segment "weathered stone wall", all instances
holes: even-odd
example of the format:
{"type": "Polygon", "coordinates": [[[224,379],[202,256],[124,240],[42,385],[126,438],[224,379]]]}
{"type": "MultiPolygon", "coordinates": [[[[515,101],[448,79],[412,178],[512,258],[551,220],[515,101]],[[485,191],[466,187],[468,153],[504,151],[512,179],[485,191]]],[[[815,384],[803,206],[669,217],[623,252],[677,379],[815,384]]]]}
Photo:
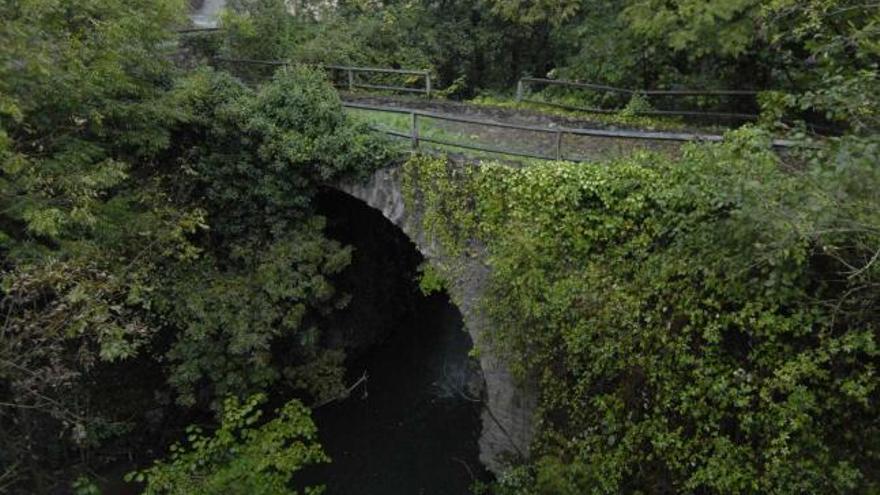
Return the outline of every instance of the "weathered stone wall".
{"type": "Polygon", "coordinates": [[[414,243],[425,258],[452,270],[448,288],[451,299],[461,312],[467,329],[473,341],[480,344],[480,363],[485,382],[485,395],[480,442],[480,460],[491,470],[497,473],[503,470],[507,456],[527,456],[533,432],[533,415],[536,403],[536,394],[533,386],[516,383],[506,366],[494,354],[481,337],[493,327],[479,304],[491,274],[483,256],[465,256],[452,258],[443,252],[442,246],[422,229],[422,211],[407,211],[404,200],[399,169],[393,167],[377,171],[367,182],[339,184],[336,188],[363,201],[371,207],[380,211],[390,221],[399,227],[414,243]]]}

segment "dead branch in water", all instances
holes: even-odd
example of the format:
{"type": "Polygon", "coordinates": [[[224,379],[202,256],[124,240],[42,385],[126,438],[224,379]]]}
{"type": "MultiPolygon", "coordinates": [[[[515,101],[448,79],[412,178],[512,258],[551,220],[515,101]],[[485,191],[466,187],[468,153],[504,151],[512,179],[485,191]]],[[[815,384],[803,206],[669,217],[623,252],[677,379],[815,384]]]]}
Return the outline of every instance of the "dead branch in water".
{"type": "Polygon", "coordinates": [[[352,392],[359,386],[366,383],[368,380],[368,375],[366,371],[364,371],[363,375],[352,385],[347,389],[335,397],[330,398],[323,401],[311,407],[312,410],[315,410],[331,403],[343,400],[349,397],[352,392]]]}

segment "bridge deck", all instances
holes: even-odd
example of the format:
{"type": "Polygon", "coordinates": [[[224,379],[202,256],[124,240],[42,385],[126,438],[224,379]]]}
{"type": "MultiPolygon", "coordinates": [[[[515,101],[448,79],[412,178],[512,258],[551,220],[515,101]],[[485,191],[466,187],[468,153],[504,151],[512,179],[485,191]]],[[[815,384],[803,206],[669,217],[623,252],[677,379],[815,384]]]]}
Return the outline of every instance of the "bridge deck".
{"type": "MultiPolygon", "coordinates": [[[[417,149],[424,147],[459,152],[465,150],[479,158],[501,156],[550,160],[585,161],[602,161],[628,154],[635,150],[646,149],[676,155],[684,142],[719,142],[723,140],[717,129],[682,127],[673,132],[634,128],[583,119],[569,118],[541,112],[438,100],[369,95],[351,92],[358,88],[392,90],[401,90],[396,86],[376,85],[353,81],[354,71],[425,77],[426,89],[402,88],[430,95],[431,82],[428,72],[394,69],[323,66],[344,69],[348,72],[348,83],[341,83],[342,94],[346,107],[370,123],[373,128],[401,141],[402,146],[417,149]]],[[[247,81],[258,84],[278,68],[292,65],[289,61],[271,60],[228,59],[214,57],[211,61],[233,71],[247,81]],[[242,68],[247,68],[244,73],[238,74],[242,68]]],[[[772,146],[782,150],[796,145],[791,141],[773,140],[772,146]]]]}
{"type": "MultiPolygon", "coordinates": [[[[372,124],[375,129],[405,141],[404,145],[416,148],[424,146],[457,151],[464,149],[479,156],[494,156],[503,155],[550,160],[593,161],[605,160],[629,153],[637,149],[649,149],[674,155],[678,153],[682,144],[688,142],[718,142],[723,140],[722,135],[690,130],[671,132],[619,127],[580,119],[567,118],[536,112],[435,100],[431,101],[393,97],[381,97],[342,93],[346,107],[372,124]]],[[[779,149],[791,146],[790,142],[778,140],[772,144],[779,149]]]]}

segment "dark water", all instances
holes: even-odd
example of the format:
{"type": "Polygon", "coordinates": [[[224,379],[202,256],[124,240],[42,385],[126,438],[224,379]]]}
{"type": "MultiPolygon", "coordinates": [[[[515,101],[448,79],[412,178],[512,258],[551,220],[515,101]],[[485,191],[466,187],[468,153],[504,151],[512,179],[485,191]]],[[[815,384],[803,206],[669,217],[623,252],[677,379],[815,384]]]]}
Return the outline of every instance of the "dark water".
{"type": "Polygon", "coordinates": [[[309,473],[308,477],[326,484],[329,495],[466,494],[475,480],[487,478],[479,463],[477,440],[480,432],[479,405],[472,397],[474,371],[472,361],[466,356],[472,342],[463,330],[460,314],[443,295],[420,300],[417,314],[401,322],[390,338],[349,367],[352,381],[367,373],[369,379],[365,387],[358,388],[347,401],[326,406],[315,413],[322,443],[333,461],[331,465],[309,473]]]}
{"type": "Polygon", "coordinates": [[[328,190],[317,199],[318,211],[327,218],[327,235],[354,248],[352,263],[335,285],[353,298],[347,310],[324,328],[332,329],[325,337],[331,342],[344,343],[354,358],[347,364],[349,385],[368,373],[367,386],[356,389],[346,401],[321,407],[314,414],[323,446],[333,460],[332,464],[304,473],[307,482],[326,485],[328,495],[449,495],[468,494],[474,481],[487,479],[478,459],[478,440],[480,433],[480,380],[475,361],[467,357],[472,344],[463,326],[460,314],[444,294],[425,298],[418,290],[414,281],[422,257],[408,238],[378,212],[356,199],[328,190]]]}

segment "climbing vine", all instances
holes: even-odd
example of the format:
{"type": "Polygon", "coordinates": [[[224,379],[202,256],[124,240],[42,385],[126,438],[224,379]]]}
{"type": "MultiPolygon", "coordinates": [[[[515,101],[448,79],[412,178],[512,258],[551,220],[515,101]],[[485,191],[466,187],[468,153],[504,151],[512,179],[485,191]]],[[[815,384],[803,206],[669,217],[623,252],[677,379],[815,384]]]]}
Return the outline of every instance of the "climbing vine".
{"type": "Polygon", "coordinates": [[[422,219],[423,227],[439,242],[450,256],[462,255],[476,226],[476,219],[473,203],[476,191],[474,182],[477,172],[472,166],[448,166],[447,161],[421,156],[416,156],[405,164],[402,182],[404,201],[411,205],[418,203],[426,205],[422,219]],[[431,187],[421,187],[429,183],[431,187]]]}
{"type": "Polygon", "coordinates": [[[517,168],[488,163],[465,171],[443,159],[417,157],[405,165],[407,199],[424,211],[424,229],[450,249],[467,254],[474,242],[485,246],[493,277],[485,303],[494,324],[487,343],[504,356],[518,375],[537,377],[541,390],[533,463],[502,480],[502,492],[554,494],[680,492],[729,493],[868,493],[877,489],[880,436],[877,419],[878,316],[874,303],[879,295],[880,267],[871,259],[880,243],[880,215],[872,204],[880,178],[869,150],[845,169],[827,164],[856,144],[842,140],[830,151],[799,158],[810,165],[798,173],[786,171],[760,131],[746,129],[732,133],[728,144],[687,147],[678,161],[645,152],[607,164],[583,165],[556,163],[517,168]]]}

